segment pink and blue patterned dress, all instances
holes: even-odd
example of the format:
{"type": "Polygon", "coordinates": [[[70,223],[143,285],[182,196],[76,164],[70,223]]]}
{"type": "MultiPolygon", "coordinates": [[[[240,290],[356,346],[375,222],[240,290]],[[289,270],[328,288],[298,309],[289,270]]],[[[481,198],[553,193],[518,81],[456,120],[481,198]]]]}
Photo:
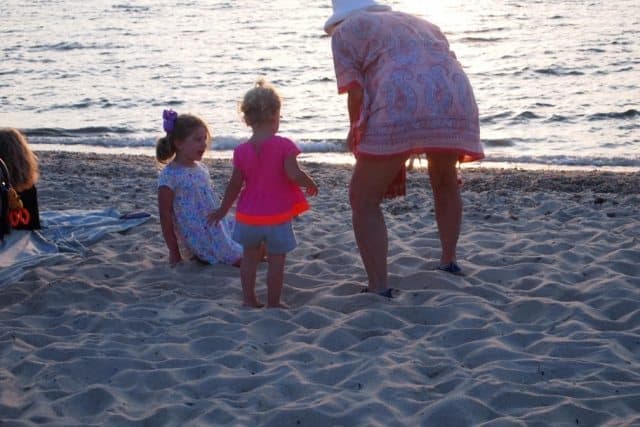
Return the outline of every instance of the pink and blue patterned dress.
{"type": "Polygon", "coordinates": [[[231,238],[235,223],[232,219],[226,218],[217,225],[207,223],[207,215],[219,207],[220,199],[214,191],[210,175],[206,167],[198,162],[193,168],[170,163],[159,173],[158,187],[165,186],[171,189],[174,193],[174,199],[173,206],[175,231],[182,251],[186,250],[194,256],[203,261],[213,264],[219,263],[234,264],[242,258],[243,248],[231,238]]]}
{"type": "Polygon", "coordinates": [[[458,160],[464,162],[482,159],[484,154],[480,139],[478,109],[470,83],[444,35],[436,25],[418,17],[400,12],[368,12],[362,11],[349,16],[335,30],[332,36],[332,50],[339,93],[345,93],[355,85],[364,89],[364,104],[359,122],[364,129],[355,154],[375,156],[440,152],[453,152],[458,154],[458,160]]]}

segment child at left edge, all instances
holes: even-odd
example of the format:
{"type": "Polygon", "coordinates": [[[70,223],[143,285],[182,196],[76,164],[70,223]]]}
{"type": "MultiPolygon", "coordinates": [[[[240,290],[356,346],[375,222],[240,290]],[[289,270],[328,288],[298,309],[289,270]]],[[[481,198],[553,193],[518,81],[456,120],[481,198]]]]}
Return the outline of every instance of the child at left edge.
{"type": "Polygon", "coordinates": [[[163,128],[167,135],[158,139],[156,145],[156,157],[158,162],[165,165],[158,176],[158,206],[162,233],[169,252],[169,262],[172,267],[181,262],[184,256],[194,257],[206,263],[215,264],[219,263],[239,266],[242,258],[242,247],[231,238],[233,220],[227,218],[214,226],[207,223],[207,215],[219,207],[219,199],[214,191],[208,170],[201,162],[204,154],[210,143],[211,137],[207,124],[200,117],[190,114],[178,114],[172,110],[163,110],[163,128]]]}
{"type": "MultiPolygon", "coordinates": [[[[40,176],[38,158],[31,148],[26,136],[19,130],[15,128],[0,128],[0,157],[3,161],[9,174],[7,179],[15,191],[23,206],[17,222],[11,228],[26,230],[41,229],[36,185],[40,176]]],[[[0,227],[0,239],[7,230],[8,223],[2,223],[0,227]]],[[[0,201],[0,207],[2,207],[2,201],[0,201]]]]}
{"type": "Polygon", "coordinates": [[[261,244],[266,246],[268,267],[267,276],[267,308],[289,308],[280,301],[282,292],[286,254],[294,249],[297,245],[292,225],[292,219],[309,209],[309,205],[300,187],[305,187],[307,196],[315,196],[318,192],[317,185],[310,176],[299,167],[296,156],[301,152],[292,140],[278,135],[280,120],[281,99],[275,89],[261,78],[253,88],[246,93],[240,107],[246,125],[252,128],[252,135],[248,140],[235,148],[233,156],[233,171],[219,209],[209,215],[209,221],[217,224],[227,213],[239,196],[236,208],[236,224],[232,237],[243,245],[243,260],[240,267],[244,306],[260,308],[264,305],[258,301],[255,291],[257,267],[261,257],[261,244]]]}

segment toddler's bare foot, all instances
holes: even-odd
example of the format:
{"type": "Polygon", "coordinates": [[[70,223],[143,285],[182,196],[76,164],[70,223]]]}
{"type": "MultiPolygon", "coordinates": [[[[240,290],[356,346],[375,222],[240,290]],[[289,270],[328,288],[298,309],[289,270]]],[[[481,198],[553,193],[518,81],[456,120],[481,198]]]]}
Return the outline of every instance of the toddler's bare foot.
{"type": "Polygon", "coordinates": [[[243,307],[256,308],[263,308],[264,306],[265,305],[261,303],[256,299],[257,300],[248,301],[244,301],[243,303],[243,307]]]}
{"type": "Polygon", "coordinates": [[[290,309],[288,308],[290,307],[285,304],[281,303],[277,303],[276,305],[269,304],[268,303],[267,308],[275,308],[286,309],[290,309]]]}

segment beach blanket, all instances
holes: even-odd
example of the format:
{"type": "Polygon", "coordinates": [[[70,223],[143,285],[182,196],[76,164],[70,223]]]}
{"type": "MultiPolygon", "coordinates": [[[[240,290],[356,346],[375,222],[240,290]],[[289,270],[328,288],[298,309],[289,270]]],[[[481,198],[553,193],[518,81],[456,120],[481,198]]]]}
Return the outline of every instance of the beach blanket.
{"type": "Polygon", "coordinates": [[[84,255],[88,250],[88,246],[96,242],[109,233],[124,231],[143,223],[151,216],[143,211],[121,215],[116,209],[109,208],[102,210],[79,210],[45,211],[40,213],[42,229],[33,231],[23,230],[12,230],[0,244],[0,287],[19,280],[26,274],[26,269],[46,263],[55,263],[68,256],[75,254],[84,255]]]}

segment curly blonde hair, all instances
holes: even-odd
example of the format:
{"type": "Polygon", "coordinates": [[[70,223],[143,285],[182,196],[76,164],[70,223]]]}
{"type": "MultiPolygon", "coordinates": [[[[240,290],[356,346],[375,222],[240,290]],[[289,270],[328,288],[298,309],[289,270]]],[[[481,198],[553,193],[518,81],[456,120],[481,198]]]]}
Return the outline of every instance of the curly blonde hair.
{"type": "Polygon", "coordinates": [[[256,81],[255,86],[246,93],[240,107],[244,122],[251,127],[259,125],[270,120],[279,115],[282,103],[281,97],[272,85],[262,78],[256,81]]]}
{"type": "Polygon", "coordinates": [[[211,138],[211,134],[205,121],[199,117],[191,114],[181,114],[176,118],[173,130],[164,136],[157,139],[156,146],[156,158],[159,163],[164,164],[168,163],[175,155],[176,153],[175,141],[185,140],[194,131],[201,127],[205,129],[207,134],[207,145],[209,145],[211,138]]]}
{"type": "Polygon", "coordinates": [[[34,186],[38,181],[40,175],[37,157],[30,148],[26,136],[18,130],[14,128],[0,128],[0,156],[6,164],[9,175],[10,183],[17,192],[21,192],[34,186]]]}

